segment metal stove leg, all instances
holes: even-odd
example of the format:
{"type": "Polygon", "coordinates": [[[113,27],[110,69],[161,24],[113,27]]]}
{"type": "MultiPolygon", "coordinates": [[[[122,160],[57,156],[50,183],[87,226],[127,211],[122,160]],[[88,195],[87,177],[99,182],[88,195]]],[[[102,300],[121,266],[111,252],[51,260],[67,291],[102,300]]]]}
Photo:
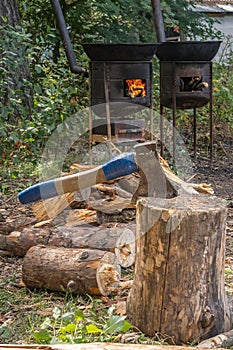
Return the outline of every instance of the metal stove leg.
{"type": "Polygon", "coordinates": [[[209,144],[210,150],[210,160],[212,163],[213,157],[213,124],[213,100],[212,83],[212,63],[210,63],[210,77],[211,75],[210,84],[210,100],[209,105],[210,123],[210,146],[209,144]]]}
{"type": "Polygon", "coordinates": [[[176,104],[174,100],[173,102],[173,112],[172,110],[173,114],[173,163],[176,164],[176,104]]]}
{"type": "Polygon", "coordinates": [[[176,64],[173,68],[173,76],[172,93],[172,120],[173,138],[173,164],[176,164],[176,128],[176,78],[175,74],[176,68],[175,70],[176,64]]]}
{"type": "Polygon", "coordinates": [[[92,120],[93,116],[92,114],[92,110],[93,109],[89,108],[89,159],[91,166],[93,163],[92,146],[93,130],[93,124],[92,120]]]}
{"type": "Polygon", "coordinates": [[[197,147],[197,126],[196,121],[197,123],[196,116],[196,108],[194,108],[193,111],[193,142],[194,152],[194,156],[196,159],[197,147]]]}
{"type": "Polygon", "coordinates": [[[164,154],[164,122],[163,111],[163,107],[160,103],[160,153],[162,158],[164,154]]]}
{"type": "Polygon", "coordinates": [[[106,113],[107,131],[107,135],[109,150],[109,155],[110,159],[112,158],[112,154],[111,139],[111,121],[110,114],[109,95],[109,68],[108,64],[104,63],[104,83],[105,97],[106,113]]]}

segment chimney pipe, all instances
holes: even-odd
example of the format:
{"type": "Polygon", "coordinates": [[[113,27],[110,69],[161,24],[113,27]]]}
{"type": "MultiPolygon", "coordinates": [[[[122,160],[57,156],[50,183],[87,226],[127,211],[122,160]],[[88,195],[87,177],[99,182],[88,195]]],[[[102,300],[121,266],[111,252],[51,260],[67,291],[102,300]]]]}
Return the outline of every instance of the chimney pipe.
{"type": "Polygon", "coordinates": [[[59,1],[60,0],[51,0],[51,1],[56,19],[58,28],[63,42],[67,58],[69,63],[70,69],[72,73],[80,74],[84,74],[84,76],[88,76],[88,70],[85,69],[77,65],[77,63],[72,45],[63,14],[59,1]]]}

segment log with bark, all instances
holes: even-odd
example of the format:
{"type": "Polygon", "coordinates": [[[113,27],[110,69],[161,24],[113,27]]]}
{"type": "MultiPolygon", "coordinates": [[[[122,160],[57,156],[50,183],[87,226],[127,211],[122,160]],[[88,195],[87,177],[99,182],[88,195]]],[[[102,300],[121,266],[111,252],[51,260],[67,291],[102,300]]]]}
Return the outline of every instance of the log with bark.
{"type": "Polygon", "coordinates": [[[114,253],[99,250],[89,249],[79,249],[39,246],[30,247],[24,258],[22,268],[22,278],[23,282],[28,288],[45,289],[64,292],[68,291],[77,294],[104,295],[108,295],[117,289],[119,282],[121,273],[121,269],[114,253]]]}
{"type": "Polygon", "coordinates": [[[93,205],[92,207],[96,210],[96,219],[98,224],[103,224],[111,222],[118,222],[124,223],[129,222],[135,220],[136,214],[136,209],[135,205],[131,203],[131,198],[125,198],[118,197],[113,201],[107,202],[109,201],[102,201],[101,203],[93,205]]]}
{"type": "Polygon", "coordinates": [[[94,227],[88,226],[70,227],[62,226],[64,227],[59,227],[53,231],[48,242],[48,245],[53,246],[60,246],[70,248],[89,248],[109,251],[115,254],[120,265],[125,268],[133,265],[135,260],[135,232],[136,228],[134,223],[130,225],[119,225],[116,227],[108,227],[102,226],[94,227]]]}
{"type": "Polygon", "coordinates": [[[50,228],[42,229],[44,228],[25,228],[18,231],[13,231],[7,235],[0,235],[0,249],[10,252],[10,254],[21,257],[25,255],[28,249],[36,245],[47,245],[49,241],[51,230],[50,228]]]}
{"type": "Polygon", "coordinates": [[[229,330],[231,326],[231,316],[224,285],[225,249],[225,227],[227,211],[223,201],[213,196],[196,195],[188,196],[181,195],[175,198],[167,199],[144,198],[139,201],[137,207],[137,222],[136,253],[134,281],[127,303],[127,312],[134,325],[148,335],[153,336],[157,333],[169,337],[176,344],[196,342],[229,330]]]}
{"type": "Polygon", "coordinates": [[[70,227],[64,226],[41,228],[25,228],[21,231],[14,231],[7,235],[0,235],[0,242],[1,250],[6,253],[7,252],[16,256],[23,257],[32,246],[40,245],[69,248],[84,248],[97,249],[111,252],[115,254],[120,265],[125,268],[133,265],[135,260],[135,235],[136,225],[134,224],[127,225],[123,224],[119,224],[115,227],[98,226],[84,225],[80,225],[76,227],[70,227]]]}

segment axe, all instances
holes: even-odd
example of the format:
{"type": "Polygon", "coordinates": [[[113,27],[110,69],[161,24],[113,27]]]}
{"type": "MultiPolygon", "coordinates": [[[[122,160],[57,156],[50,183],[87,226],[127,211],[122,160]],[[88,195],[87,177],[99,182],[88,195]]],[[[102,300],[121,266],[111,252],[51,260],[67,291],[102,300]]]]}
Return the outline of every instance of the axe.
{"type": "Polygon", "coordinates": [[[78,173],[54,179],[36,184],[24,190],[18,194],[18,198],[21,203],[25,204],[47,199],[70,192],[81,190],[90,187],[99,183],[103,183],[107,181],[112,180],[131,174],[138,171],[140,175],[140,182],[137,190],[133,197],[134,202],[139,196],[155,196],[164,198],[173,197],[175,191],[173,187],[167,179],[161,166],[156,151],[156,144],[153,142],[147,142],[134,146],[135,152],[125,152],[105,163],[92,169],[78,173]]]}
{"type": "Polygon", "coordinates": [[[18,194],[18,198],[21,203],[24,204],[35,202],[41,200],[43,200],[61,195],[65,193],[77,191],[82,189],[87,188],[99,183],[103,183],[107,181],[131,174],[131,173],[138,172],[138,167],[136,163],[135,156],[133,152],[125,152],[114,158],[104,164],[89,170],[74,174],[62,177],[57,178],[36,184],[22,191],[18,194]]]}

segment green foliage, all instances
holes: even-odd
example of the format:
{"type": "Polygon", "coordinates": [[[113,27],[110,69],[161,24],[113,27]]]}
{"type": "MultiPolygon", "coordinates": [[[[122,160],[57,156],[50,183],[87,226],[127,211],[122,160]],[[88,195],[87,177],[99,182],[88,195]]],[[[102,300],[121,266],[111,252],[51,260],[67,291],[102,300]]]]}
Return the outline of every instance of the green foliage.
{"type": "MultiPolygon", "coordinates": [[[[228,131],[233,129],[233,122],[232,118],[233,112],[233,98],[232,94],[233,86],[233,78],[232,73],[233,61],[225,65],[217,63],[214,65],[213,74],[213,89],[214,109],[214,113],[216,122],[220,121],[226,123],[229,127],[228,131]]],[[[227,128],[225,128],[225,133],[227,133],[227,128]]],[[[233,60],[233,54],[231,59],[233,60]]]]}
{"type": "Polygon", "coordinates": [[[59,307],[55,307],[51,317],[46,317],[41,323],[36,326],[37,330],[33,331],[33,335],[36,342],[44,344],[65,343],[84,343],[96,341],[112,341],[117,334],[127,332],[134,327],[129,322],[125,320],[125,316],[114,315],[114,306],[107,309],[103,308],[102,302],[97,299],[91,301],[91,307],[84,309],[84,311],[77,307],[73,306],[71,310],[69,310],[69,304],[66,305],[66,310],[59,307]]]}
{"type": "MultiPolygon", "coordinates": [[[[135,0],[137,1],[125,0],[91,1],[87,2],[83,0],[76,2],[65,0],[60,0],[63,12],[70,31],[71,38],[76,50],[81,50],[77,43],[84,42],[135,42],[156,41],[156,36],[154,28],[154,22],[150,0],[135,0]]],[[[163,0],[161,4],[164,20],[165,28],[169,29],[179,25],[183,34],[187,35],[191,38],[213,36],[216,38],[217,33],[213,29],[213,19],[203,14],[194,12],[192,8],[194,1],[178,0],[179,1],[167,0],[163,0]]],[[[51,16],[52,7],[50,1],[46,0],[42,3],[31,0],[20,0],[21,15],[24,21],[24,26],[28,27],[34,41],[39,38],[40,41],[44,40],[50,47],[55,47],[60,41],[60,37],[55,28],[55,21],[53,16],[51,16]]]]}
{"type": "Polygon", "coordinates": [[[19,273],[20,265],[18,261],[15,267],[8,276],[4,273],[4,278],[0,279],[0,300],[1,318],[3,322],[0,326],[0,338],[3,343],[10,344],[14,343],[23,344],[31,344],[35,343],[39,344],[68,343],[84,343],[97,341],[104,342],[110,341],[117,342],[139,343],[150,344],[164,344],[165,340],[160,340],[147,337],[128,322],[124,316],[117,315],[114,300],[109,299],[106,305],[102,300],[88,296],[75,295],[59,293],[49,293],[45,291],[31,290],[23,287],[19,289],[19,273]]]}
{"type": "Polygon", "coordinates": [[[0,110],[2,122],[11,121],[17,116],[19,117],[23,114],[28,114],[28,106],[24,104],[26,96],[30,95],[31,85],[29,81],[25,79],[23,75],[19,72],[24,71],[26,46],[30,44],[30,35],[28,34],[19,27],[14,28],[11,26],[6,24],[5,26],[0,25],[0,50],[1,54],[0,59],[0,94],[1,108],[0,110]]]}
{"type": "MultiPolygon", "coordinates": [[[[63,51],[55,64],[51,59],[51,49],[46,47],[44,41],[40,42],[38,37],[34,46],[30,40],[30,36],[17,28],[8,26],[0,29],[4,35],[0,36],[0,48],[2,55],[0,58],[0,97],[1,103],[0,136],[1,140],[0,147],[0,164],[1,168],[0,175],[0,179],[16,179],[20,176],[26,177],[33,172],[47,139],[56,126],[78,110],[84,108],[88,103],[88,80],[80,76],[73,75],[69,70],[65,56],[63,51]],[[19,81],[16,86],[13,80],[15,71],[25,64],[25,54],[28,61],[31,73],[31,81],[19,81]],[[29,86],[34,92],[30,111],[23,101],[22,95],[25,95],[29,86]],[[7,88],[7,101],[6,98],[6,86],[7,88]],[[17,108],[17,115],[14,113],[17,108]]],[[[6,184],[2,184],[0,190],[5,193],[11,185],[6,184]]],[[[87,59],[85,56],[86,64],[87,66],[87,59]]]]}
{"type": "MultiPolygon", "coordinates": [[[[1,140],[0,147],[0,177],[2,181],[1,191],[6,192],[11,188],[11,181],[37,174],[37,163],[46,142],[51,134],[59,124],[78,111],[88,106],[88,79],[71,73],[67,61],[59,33],[56,29],[55,21],[50,1],[20,0],[19,4],[22,21],[22,28],[14,28],[7,25],[7,18],[4,25],[0,27],[0,99],[1,103],[0,136],[1,140]],[[21,70],[28,62],[30,70],[30,77],[15,79],[16,72],[21,70]]],[[[155,41],[155,34],[150,0],[138,0],[134,1],[128,0],[88,1],[81,0],[77,3],[69,0],[60,0],[70,32],[78,64],[88,69],[88,60],[79,42],[132,42],[155,41]]],[[[184,34],[194,37],[211,35],[212,26],[211,19],[201,21],[200,14],[191,11],[192,2],[181,0],[177,3],[171,0],[162,1],[164,20],[166,28],[179,26],[184,34]]],[[[232,51],[228,49],[228,66],[216,68],[216,73],[214,96],[217,103],[217,117],[223,120],[229,121],[231,114],[231,100],[232,81],[228,72],[232,64],[232,51]]],[[[154,59],[154,107],[158,108],[159,90],[159,70],[158,61],[154,59]]]]}
{"type": "Polygon", "coordinates": [[[180,0],[176,1],[170,0],[163,0],[161,6],[162,7],[165,26],[168,28],[172,28],[178,26],[183,37],[188,38],[191,40],[198,40],[202,37],[202,40],[208,39],[209,40],[211,39],[216,40],[217,38],[221,38],[221,33],[214,28],[215,19],[212,18],[202,13],[194,11],[194,7],[195,1],[188,1],[180,0]]]}
{"type": "Polygon", "coordinates": [[[14,167],[17,162],[28,157],[31,163],[32,145],[34,145],[35,137],[33,121],[30,117],[30,106],[27,102],[30,98],[32,87],[31,82],[26,79],[21,75],[16,75],[16,71],[20,73],[22,71],[26,61],[25,56],[27,46],[31,45],[30,36],[18,27],[14,28],[8,25],[0,26],[0,50],[1,54],[0,59],[0,99],[1,103],[0,112],[0,136],[1,140],[0,147],[0,164],[1,168],[0,175],[0,179],[5,169],[7,172],[7,178],[9,175],[13,179],[17,177],[13,170],[14,167]],[[12,171],[8,168],[12,165],[12,171]]]}

